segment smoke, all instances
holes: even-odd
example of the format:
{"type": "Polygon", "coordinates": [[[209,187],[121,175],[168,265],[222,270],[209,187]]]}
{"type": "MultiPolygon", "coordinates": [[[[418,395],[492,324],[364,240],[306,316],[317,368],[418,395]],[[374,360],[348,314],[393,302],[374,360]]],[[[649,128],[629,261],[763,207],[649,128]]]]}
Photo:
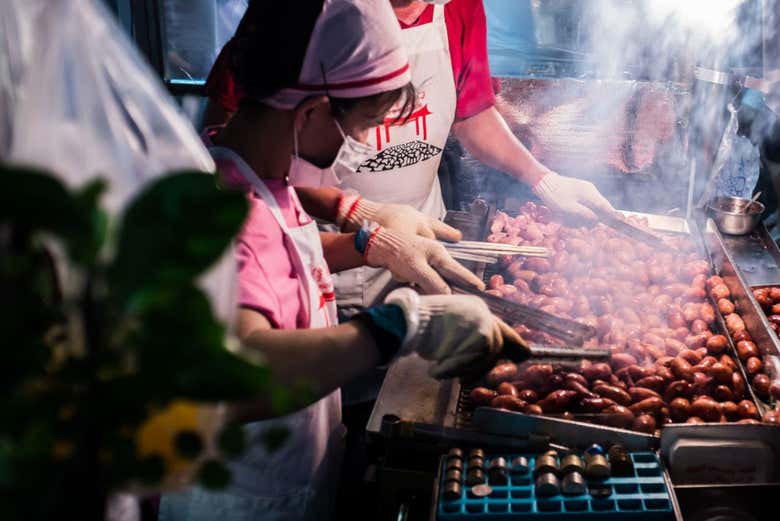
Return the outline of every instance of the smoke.
{"type": "MultiPolygon", "coordinates": [[[[760,77],[778,52],[774,25],[775,0],[586,0],[577,3],[554,0],[530,0],[534,29],[533,57],[517,61],[529,64],[526,70],[510,71],[503,80],[501,110],[522,140],[546,164],[564,174],[591,179],[620,207],[660,213],[687,207],[691,192],[700,192],[710,172],[728,115],[726,106],[739,92],[738,80],[747,74],[760,77]],[[538,78],[528,80],[529,71],[538,78]]],[[[494,6],[502,0],[485,0],[488,17],[500,15],[494,6]]],[[[504,41],[494,47],[506,54],[512,43],[504,41]]],[[[526,3],[506,1],[501,9],[526,3]]],[[[763,126],[764,138],[770,136],[772,126],[763,126]]],[[[516,45],[514,53],[522,54],[521,47],[516,45]]]]}

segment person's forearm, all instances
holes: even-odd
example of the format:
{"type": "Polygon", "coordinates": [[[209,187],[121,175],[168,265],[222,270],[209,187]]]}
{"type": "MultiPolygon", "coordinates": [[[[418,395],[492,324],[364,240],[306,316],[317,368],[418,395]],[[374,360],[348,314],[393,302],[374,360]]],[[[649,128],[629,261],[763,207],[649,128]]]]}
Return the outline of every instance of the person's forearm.
{"type": "Polygon", "coordinates": [[[339,201],[342,193],[340,189],[333,187],[323,187],[319,188],[305,187],[294,187],[303,207],[309,215],[319,219],[334,223],[337,215],[339,201]]]}
{"type": "Polygon", "coordinates": [[[320,239],[322,244],[324,257],[331,272],[334,273],[362,266],[365,264],[363,256],[355,247],[354,243],[355,237],[355,233],[344,233],[320,232],[320,239]]]}
{"type": "MultiPolygon", "coordinates": [[[[243,348],[248,354],[260,354],[270,369],[275,382],[289,388],[305,389],[309,401],[297,404],[302,407],[323,397],[378,364],[380,357],[376,344],[368,329],[362,322],[354,320],[335,327],[301,330],[258,329],[247,335],[243,340],[243,348]]],[[[254,421],[277,415],[270,396],[257,398],[250,403],[232,405],[230,409],[230,419],[237,421],[254,421]]]]}
{"type": "Polygon", "coordinates": [[[504,120],[494,106],[474,116],[457,122],[453,126],[453,130],[457,138],[474,157],[486,165],[508,174],[522,181],[530,186],[535,186],[548,169],[543,166],[513,134],[504,120]]]}

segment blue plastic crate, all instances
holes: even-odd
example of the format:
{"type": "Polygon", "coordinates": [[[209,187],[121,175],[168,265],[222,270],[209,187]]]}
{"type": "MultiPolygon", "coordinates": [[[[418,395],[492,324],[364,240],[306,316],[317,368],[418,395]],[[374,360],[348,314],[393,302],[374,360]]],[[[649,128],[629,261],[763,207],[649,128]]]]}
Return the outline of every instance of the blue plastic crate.
{"type": "Polygon", "coordinates": [[[589,480],[588,485],[597,484],[612,488],[612,494],[606,498],[595,498],[588,494],[576,496],[560,495],[536,498],[533,475],[535,456],[520,454],[509,455],[497,454],[485,458],[485,469],[489,466],[491,459],[503,456],[509,464],[517,456],[526,456],[530,470],[523,474],[508,473],[508,485],[491,485],[486,471],[486,479],[492,490],[489,496],[482,498],[474,497],[470,488],[464,484],[468,469],[468,460],[463,462],[462,494],[458,500],[447,500],[442,497],[446,464],[446,458],[442,459],[439,478],[439,495],[437,503],[437,520],[442,521],[497,521],[530,518],[550,520],[596,519],[603,520],[646,520],[657,521],[674,519],[672,503],[659,460],[653,452],[639,452],[631,454],[634,465],[634,477],[613,477],[595,482],[589,480]]]}

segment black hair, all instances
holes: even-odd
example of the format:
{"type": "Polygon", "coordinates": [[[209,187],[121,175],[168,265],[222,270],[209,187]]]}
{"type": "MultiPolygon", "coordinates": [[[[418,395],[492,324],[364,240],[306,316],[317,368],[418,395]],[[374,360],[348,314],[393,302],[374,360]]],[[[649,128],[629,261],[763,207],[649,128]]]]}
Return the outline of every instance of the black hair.
{"type": "Polygon", "coordinates": [[[282,89],[296,84],[303,66],[306,51],[316,22],[323,9],[324,0],[251,0],[234,36],[228,44],[230,48],[230,68],[234,78],[243,91],[245,98],[263,99],[282,89]]]}
{"type": "Polygon", "coordinates": [[[407,119],[414,110],[417,94],[416,90],[411,83],[407,84],[394,90],[357,98],[330,98],[331,107],[334,115],[337,119],[341,119],[347,114],[359,106],[365,106],[376,119],[388,112],[398,101],[403,100],[403,104],[396,118],[396,121],[402,121],[407,119]]]}

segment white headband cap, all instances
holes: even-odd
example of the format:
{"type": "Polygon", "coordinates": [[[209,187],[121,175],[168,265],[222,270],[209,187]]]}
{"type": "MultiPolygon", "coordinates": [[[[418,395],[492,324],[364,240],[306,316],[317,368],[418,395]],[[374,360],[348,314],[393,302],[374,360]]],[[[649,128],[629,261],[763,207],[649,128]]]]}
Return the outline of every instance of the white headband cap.
{"type": "Polygon", "coordinates": [[[322,11],[315,24],[307,49],[298,83],[295,87],[283,89],[261,101],[275,108],[292,109],[307,97],[326,94],[336,98],[358,98],[395,90],[411,82],[408,59],[402,43],[400,26],[389,2],[385,0],[325,0],[322,11]]]}

